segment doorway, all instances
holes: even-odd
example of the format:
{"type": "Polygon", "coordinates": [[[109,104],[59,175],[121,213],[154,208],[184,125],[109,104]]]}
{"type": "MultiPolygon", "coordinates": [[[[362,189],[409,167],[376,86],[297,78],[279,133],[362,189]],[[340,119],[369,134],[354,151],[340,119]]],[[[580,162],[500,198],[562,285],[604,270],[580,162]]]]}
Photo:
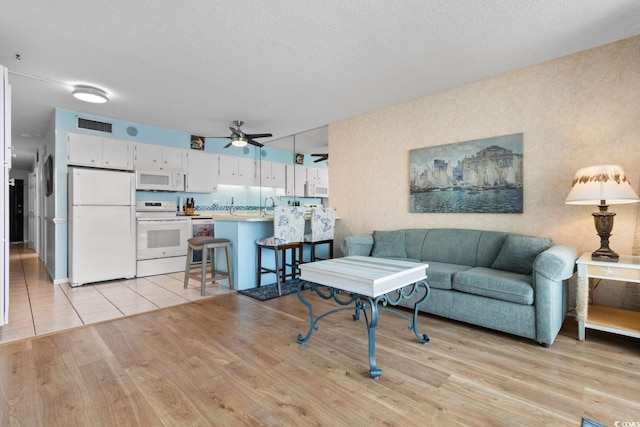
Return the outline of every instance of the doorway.
{"type": "Polygon", "coordinates": [[[15,179],[14,185],[9,187],[10,192],[9,197],[10,210],[9,225],[10,242],[13,243],[24,242],[24,181],[19,179],[15,179]]]}

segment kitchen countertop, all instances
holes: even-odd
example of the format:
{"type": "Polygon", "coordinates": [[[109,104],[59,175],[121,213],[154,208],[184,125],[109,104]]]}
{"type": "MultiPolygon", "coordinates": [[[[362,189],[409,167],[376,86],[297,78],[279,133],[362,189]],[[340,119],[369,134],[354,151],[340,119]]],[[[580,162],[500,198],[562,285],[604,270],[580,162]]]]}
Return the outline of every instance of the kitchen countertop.
{"type": "Polygon", "coordinates": [[[232,215],[226,212],[205,212],[207,211],[190,215],[186,215],[183,213],[177,213],[177,216],[185,216],[194,219],[213,219],[216,221],[233,221],[244,222],[267,221],[273,221],[275,215],[268,215],[264,216],[253,212],[238,212],[232,215]]]}
{"type": "MultiPolygon", "coordinates": [[[[261,215],[253,211],[238,211],[232,215],[225,211],[203,211],[187,217],[194,219],[212,219],[216,221],[252,222],[271,222],[275,219],[273,214],[261,215]]],[[[311,219],[310,213],[304,216],[307,221],[311,219]]],[[[183,213],[178,213],[177,216],[187,216],[183,213]]]]}

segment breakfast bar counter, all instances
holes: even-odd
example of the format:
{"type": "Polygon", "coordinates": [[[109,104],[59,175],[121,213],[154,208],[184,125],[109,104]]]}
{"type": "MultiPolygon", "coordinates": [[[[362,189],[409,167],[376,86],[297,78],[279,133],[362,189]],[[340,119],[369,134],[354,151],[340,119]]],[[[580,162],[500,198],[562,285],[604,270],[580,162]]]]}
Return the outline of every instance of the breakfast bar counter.
{"type": "MultiPolygon", "coordinates": [[[[274,215],[255,215],[239,213],[234,215],[226,214],[215,214],[211,215],[215,222],[215,237],[224,238],[231,240],[232,263],[234,278],[234,285],[237,290],[243,290],[257,287],[257,248],[255,240],[272,236],[274,231],[273,225],[274,215]]],[[[276,282],[275,274],[264,274],[262,281],[267,284],[276,282]]],[[[275,268],[275,261],[270,257],[263,257],[263,264],[269,268],[275,268]]],[[[307,233],[310,233],[310,217],[307,215],[306,222],[307,233]]],[[[327,258],[327,254],[322,252],[323,248],[318,248],[318,256],[327,258]]],[[[304,259],[309,259],[310,254],[309,248],[305,248],[304,259]]],[[[224,262],[223,256],[218,262],[224,262]]]]}

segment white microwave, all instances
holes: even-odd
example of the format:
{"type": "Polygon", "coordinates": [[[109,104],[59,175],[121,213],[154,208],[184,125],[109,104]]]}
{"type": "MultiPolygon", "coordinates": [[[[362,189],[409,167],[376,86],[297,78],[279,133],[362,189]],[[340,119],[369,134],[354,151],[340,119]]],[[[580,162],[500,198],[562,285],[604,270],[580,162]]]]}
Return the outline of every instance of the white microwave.
{"type": "Polygon", "coordinates": [[[155,169],[151,168],[147,169],[143,168],[136,168],[136,190],[143,190],[168,191],[185,191],[185,174],[183,170],[177,169],[155,169]]]}

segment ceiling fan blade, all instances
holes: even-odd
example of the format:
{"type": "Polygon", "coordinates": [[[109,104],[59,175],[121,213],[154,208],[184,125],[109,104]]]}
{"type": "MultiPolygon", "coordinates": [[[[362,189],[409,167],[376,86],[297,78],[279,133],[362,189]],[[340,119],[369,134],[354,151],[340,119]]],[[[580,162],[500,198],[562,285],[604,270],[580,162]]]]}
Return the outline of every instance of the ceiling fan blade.
{"type": "Polygon", "coordinates": [[[264,145],[250,138],[247,138],[247,141],[248,143],[258,147],[263,147],[264,145]]]}
{"type": "Polygon", "coordinates": [[[232,128],[234,127],[229,127],[233,135],[241,136],[244,134],[240,129],[232,128]]]}
{"type": "Polygon", "coordinates": [[[230,142],[223,147],[223,148],[227,148],[233,144],[230,142]]]}
{"type": "Polygon", "coordinates": [[[246,134],[244,135],[248,138],[258,138],[266,137],[270,137],[274,136],[270,133],[263,133],[261,134],[246,134]]]}
{"type": "Polygon", "coordinates": [[[225,139],[231,139],[231,137],[229,136],[205,136],[202,138],[208,138],[225,139]]]}

